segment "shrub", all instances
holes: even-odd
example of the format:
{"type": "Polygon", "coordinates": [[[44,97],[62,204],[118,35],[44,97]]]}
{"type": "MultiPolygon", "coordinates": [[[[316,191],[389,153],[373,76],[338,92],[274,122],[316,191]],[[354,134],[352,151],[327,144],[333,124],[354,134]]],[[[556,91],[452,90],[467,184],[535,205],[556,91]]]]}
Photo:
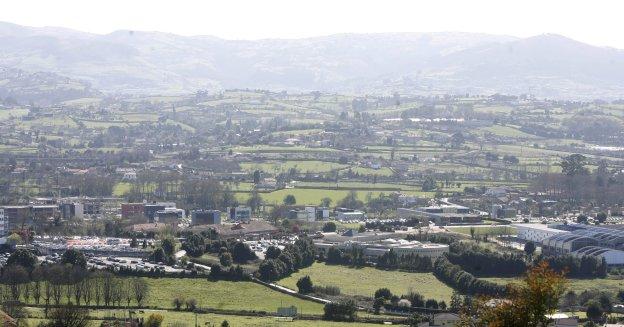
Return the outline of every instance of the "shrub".
{"type": "Polygon", "coordinates": [[[330,285],[326,286],[318,286],[314,285],[313,288],[314,293],[321,294],[323,294],[333,296],[337,296],[341,294],[341,291],[339,287],[330,285]]]}
{"type": "Polygon", "coordinates": [[[164,318],[163,317],[162,315],[155,313],[153,314],[151,314],[146,321],[145,324],[146,327],[160,327],[164,318]]]}
{"type": "Polygon", "coordinates": [[[298,292],[301,294],[307,294],[313,292],[313,284],[310,277],[308,276],[304,276],[299,279],[296,284],[298,288],[298,292]]]}
{"type": "Polygon", "coordinates": [[[325,305],[323,319],[333,321],[354,321],[356,316],[356,306],[354,300],[347,300],[342,302],[332,302],[325,305]]]}
{"type": "Polygon", "coordinates": [[[185,301],[184,302],[184,298],[181,296],[176,296],[172,301],[174,306],[176,310],[180,310],[185,301]]]}

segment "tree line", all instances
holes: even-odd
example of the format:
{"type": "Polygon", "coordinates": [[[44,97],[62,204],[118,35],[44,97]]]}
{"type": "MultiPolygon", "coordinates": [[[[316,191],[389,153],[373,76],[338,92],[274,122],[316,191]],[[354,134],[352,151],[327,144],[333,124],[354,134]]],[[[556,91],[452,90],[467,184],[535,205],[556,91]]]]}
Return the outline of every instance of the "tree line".
{"type": "Polygon", "coordinates": [[[394,270],[398,269],[413,272],[430,272],[433,268],[431,257],[426,256],[422,256],[415,254],[403,255],[399,257],[391,248],[390,250],[379,257],[376,267],[380,269],[394,270]]]}
{"type": "Polygon", "coordinates": [[[578,257],[570,255],[566,255],[564,256],[541,256],[536,258],[534,262],[546,261],[551,269],[560,272],[565,272],[566,276],[570,278],[606,278],[608,269],[604,258],[599,258],[591,256],[586,256],[578,257]]]}
{"type": "Polygon", "coordinates": [[[399,256],[391,249],[378,258],[376,264],[366,260],[362,248],[354,246],[346,250],[342,250],[332,246],[327,251],[327,255],[319,254],[319,260],[324,261],[328,264],[352,266],[353,267],[374,266],[377,268],[387,270],[401,270],[413,272],[430,272],[433,268],[433,263],[430,257],[413,254],[399,256]]]}
{"type": "Polygon", "coordinates": [[[262,261],[256,274],[257,277],[264,281],[274,281],[288,276],[299,269],[310,266],[315,262],[316,253],[312,239],[305,237],[301,237],[292,244],[287,245],[283,250],[275,247],[271,247],[267,251],[265,260],[262,261]]]}
{"type": "Polygon", "coordinates": [[[520,276],[526,273],[529,267],[537,264],[542,261],[546,261],[551,269],[560,272],[565,272],[567,277],[574,278],[604,278],[607,274],[607,265],[604,259],[598,258],[591,256],[583,256],[579,257],[571,255],[549,256],[537,256],[531,260],[526,258],[522,253],[497,253],[485,248],[472,244],[467,244],[464,242],[454,242],[450,246],[447,256],[449,262],[453,264],[461,267],[461,269],[475,276],[482,277],[494,276],[499,277],[520,276]]]}
{"type": "Polygon", "coordinates": [[[78,265],[64,264],[55,264],[51,265],[38,265],[31,271],[20,265],[10,265],[5,267],[2,272],[0,291],[0,297],[5,301],[43,304],[46,309],[50,306],[68,305],[105,306],[105,307],[122,306],[129,307],[132,303],[139,307],[143,306],[149,294],[149,287],[146,281],[140,278],[120,278],[107,271],[89,271],[78,265]]]}
{"type": "Polygon", "coordinates": [[[464,242],[454,242],[449,246],[448,260],[453,264],[461,266],[462,269],[476,276],[518,276],[524,274],[528,268],[523,254],[517,253],[497,253],[473,244],[468,244],[464,242]]]}
{"type": "Polygon", "coordinates": [[[465,294],[476,294],[492,296],[499,296],[505,294],[506,287],[498,284],[476,278],[468,272],[463,270],[461,267],[450,262],[446,256],[441,256],[435,261],[433,273],[436,277],[453,288],[465,294]]]}

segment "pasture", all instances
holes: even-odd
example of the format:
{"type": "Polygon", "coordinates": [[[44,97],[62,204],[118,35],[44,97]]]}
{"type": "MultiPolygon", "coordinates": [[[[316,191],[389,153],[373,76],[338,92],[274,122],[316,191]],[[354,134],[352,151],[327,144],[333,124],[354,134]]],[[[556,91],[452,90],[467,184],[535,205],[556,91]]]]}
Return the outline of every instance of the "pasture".
{"type": "Polygon", "coordinates": [[[278,292],[258,284],[250,282],[208,281],[207,279],[154,278],[147,278],[150,290],[146,306],[161,308],[173,308],[172,300],[177,296],[181,296],[187,299],[192,298],[197,300],[198,306],[217,309],[258,311],[275,312],[278,307],[294,305],[303,313],[312,314],[323,314],[323,304],[307,301],[278,292]]]}
{"type": "Polygon", "coordinates": [[[302,161],[290,160],[288,161],[278,161],[258,163],[240,163],[240,166],[243,171],[252,172],[256,170],[272,173],[277,173],[286,172],[291,169],[297,169],[300,173],[311,172],[328,172],[334,170],[342,169],[349,166],[332,162],[316,161],[313,160],[309,161],[302,161]]]}
{"type": "MultiPolygon", "coordinates": [[[[354,323],[340,322],[334,322],[318,320],[298,320],[288,321],[269,316],[247,316],[216,314],[209,313],[205,314],[195,314],[191,312],[164,310],[155,310],[151,309],[141,310],[101,309],[99,310],[89,310],[88,314],[90,319],[88,327],[99,327],[105,318],[127,318],[130,314],[134,317],[147,319],[151,314],[159,314],[163,316],[162,326],[191,326],[195,324],[196,319],[199,326],[220,326],[223,321],[227,320],[230,326],[241,327],[256,327],[261,326],[274,327],[287,325],[293,327],[311,327],[315,326],[324,327],[351,327],[356,325],[354,323]]],[[[43,309],[39,308],[27,307],[26,310],[28,317],[25,321],[31,326],[37,326],[40,322],[45,322],[43,309]]],[[[357,326],[379,326],[378,324],[374,324],[358,323],[357,326]]],[[[365,317],[370,315],[363,313],[358,313],[358,317],[365,317]]]]}
{"type": "Polygon", "coordinates": [[[372,297],[377,289],[385,287],[390,289],[396,295],[406,294],[411,291],[417,292],[421,294],[426,298],[432,298],[438,300],[443,300],[449,303],[453,290],[445,284],[440,281],[431,273],[416,273],[397,271],[385,271],[369,267],[359,268],[353,268],[337,265],[327,265],[323,263],[315,263],[311,267],[305,268],[278,282],[279,284],[292,289],[297,289],[296,284],[299,278],[309,275],[314,285],[325,286],[330,285],[340,287],[342,294],[372,297]]]}

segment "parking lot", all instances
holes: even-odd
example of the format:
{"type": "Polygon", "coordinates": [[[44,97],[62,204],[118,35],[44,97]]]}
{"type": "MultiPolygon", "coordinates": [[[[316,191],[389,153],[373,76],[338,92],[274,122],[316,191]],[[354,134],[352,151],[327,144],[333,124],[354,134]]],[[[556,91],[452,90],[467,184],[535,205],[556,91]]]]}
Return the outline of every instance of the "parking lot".
{"type": "MultiPolygon", "coordinates": [[[[152,270],[168,273],[178,273],[186,270],[177,265],[172,266],[168,266],[161,262],[151,262],[147,259],[133,257],[87,256],[87,265],[89,268],[102,269],[111,268],[115,269],[126,268],[143,272],[148,272],[152,270]]],[[[39,262],[56,263],[60,261],[60,256],[57,252],[46,256],[39,256],[39,262]]],[[[0,256],[0,263],[2,260],[0,256]]],[[[187,270],[185,271],[189,272],[191,271],[187,270]]]]}

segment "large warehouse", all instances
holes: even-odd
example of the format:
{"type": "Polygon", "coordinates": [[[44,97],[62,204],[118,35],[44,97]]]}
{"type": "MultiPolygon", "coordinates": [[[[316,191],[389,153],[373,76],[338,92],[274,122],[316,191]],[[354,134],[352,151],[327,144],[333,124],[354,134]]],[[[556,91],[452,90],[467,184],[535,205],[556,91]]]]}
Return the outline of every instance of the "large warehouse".
{"type": "Polygon", "coordinates": [[[624,225],[609,225],[599,226],[569,223],[565,225],[561,224],[557,225],[531,224],[518,224],[514,225],[518,231],[518,238],[528,241],[532,241],[541,245],[543,253],[549,255],[559,255],[592,256],[603,258],[609,266],[617,266],[624,265],[624,225]]]}
{"type": "Polygon", "coordinates": [[[607,265],[612,266],[620,266],[624,265],[624,251],[595,246],[589,246],[576,250],[570,254],[581,257],[584,256],[593,256],[597,257],[604,258],[607,265]]]}
{"type": "Polygon", "coordinates": [[[569,233],[563,233],[557,234],[547,238],[542,241],[542,253],[550,255],[555,255],[568,254],[572,252],[587,246],[594,246],[598,243],[596,239],[574,233],[567,232],[569,233]]]}
{"type": "Polygon", "coordinates": [[[566,233],[566,231],[559,229],[553,228],[554,225],[538,224],[532,224],[527,223],[523,224],[517,224],[511,225],[517,229],[517,237],[526,241],[541,242],[545,239],[552,236],[562,233],[566,233]]]}

